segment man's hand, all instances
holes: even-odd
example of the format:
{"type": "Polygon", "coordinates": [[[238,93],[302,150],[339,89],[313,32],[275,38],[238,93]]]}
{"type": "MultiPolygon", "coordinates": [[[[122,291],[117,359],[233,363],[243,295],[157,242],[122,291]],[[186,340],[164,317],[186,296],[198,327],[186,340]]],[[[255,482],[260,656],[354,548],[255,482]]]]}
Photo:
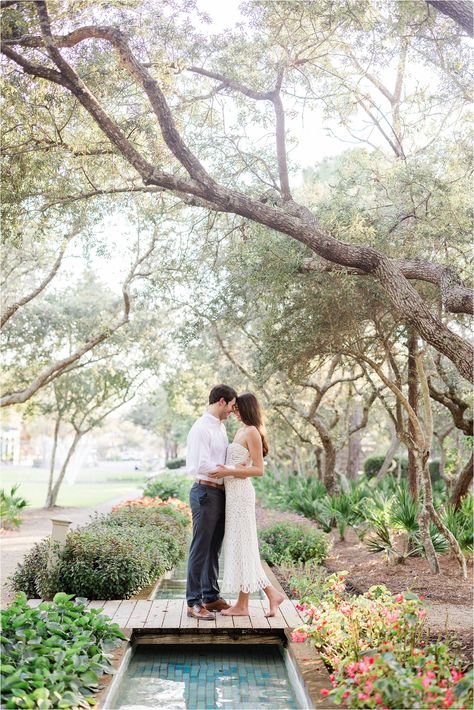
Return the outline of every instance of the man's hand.
{"type": "Polygon", "coordinates": [[[233,475],[233,468],[220,464],[218,464],[216,470],[211,472],[207,474],[209,478],[221,478],[233,475]]]}

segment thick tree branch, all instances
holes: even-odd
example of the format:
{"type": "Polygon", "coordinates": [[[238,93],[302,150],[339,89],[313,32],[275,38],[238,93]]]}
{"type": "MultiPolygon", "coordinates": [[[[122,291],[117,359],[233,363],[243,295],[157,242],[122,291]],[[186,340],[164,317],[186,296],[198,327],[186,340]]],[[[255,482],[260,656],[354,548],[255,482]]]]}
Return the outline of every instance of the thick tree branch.
{"type": "Polygon", "coordinates": [[[54,45],[55,41],[50,32],[45,2],[38,3],[45,44],[52,59],[61,70],[59,81],[55,71],[53,79],[40,72],[24,58],[13,57],[9,46],[5,47],[6,53],[29,73],[61,84],[74,94],[121,153],[137,170],[146,184],[152,184],[170,190],[200,197],[212,203],[217,210],[234,213],[286,234],[306,245],[320,256],[337,264],[371,273],[378,279],[393,305],[405,321],[413,325],[424,339],[453,361],[465,378],[472,380],[472,347],[431,312],[427,305],[388,257],[372,248],[343,243],[322,230],[309,210],[290,201],[279,207],[266,205],[239,192],[219,186],[205,171],[178,134],[167,103],[157,83],[134,57],[122,33],[113,28],[95,27],[76,30],[74,43],[94,37],[107,40],[116,48],[125,67],[142,85],[158,118],[163,137],[172,152],[193,178],[187,180],[155,170],[133,146],[113,120],[107,114],[71,67],[67,64],[54,45]]]}
{"type": "Polygon", "coordinates": [[[460,27],[465,30],[470,37],[474,37],[474,16],[472,0],[427,0],[427,3],[438,10],[438,11],[454,20],[460,27]]]}
{"type": "MultiPolygon", "coordinates": [[[[448,311],[454,313],[463,313],[471,315],[474,313],[474,293],[472,289],[463,285],[453,269],[445,265],[424,261],[394,259],[390,262],[397,267],[406,279],[413,280],[418,280],[434,284],[439,287],[442,299],[443,307],[448,311]]],[[[366,276],[370,274],[362,269],[344,268],[337,264],[323,261],[319,259],[310,258],[305,260],[301,268],[301,272],[343,272],[351,275],[366,276]]]]}

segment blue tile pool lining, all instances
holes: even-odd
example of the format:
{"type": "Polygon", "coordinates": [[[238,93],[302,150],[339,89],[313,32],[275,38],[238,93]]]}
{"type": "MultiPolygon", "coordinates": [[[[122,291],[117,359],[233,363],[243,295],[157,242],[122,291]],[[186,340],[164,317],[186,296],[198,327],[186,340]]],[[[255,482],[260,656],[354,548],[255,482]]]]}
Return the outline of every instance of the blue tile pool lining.
{"type": "Polygon", "coordinates": [[[118,690],[114,704],[116,710],[139,710],[152,707],[163,707],[169,710],[183,708],[194,710],[213,708],[229,708],[233,710],[257,709],[299,708],[307,706],[301,702],[301,694],[294,691],[295,678],[290,679],[280,647],[276,645],[241,645],[219,644],[205,646],[198,644],[183,644],[177,645],[139,646],[135,648],[130,664],[118,690]]]}

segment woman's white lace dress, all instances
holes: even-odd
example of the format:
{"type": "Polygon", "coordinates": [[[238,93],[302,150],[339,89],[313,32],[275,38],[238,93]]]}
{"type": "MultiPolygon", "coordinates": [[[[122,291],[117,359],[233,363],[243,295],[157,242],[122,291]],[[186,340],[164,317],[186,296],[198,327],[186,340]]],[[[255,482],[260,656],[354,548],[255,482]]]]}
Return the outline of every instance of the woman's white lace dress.
{"type": "MultiPolygon", "coordinates": [[[[264,572],[260,560],[255,512],[255,491],[250,478],[243,479],[224,477],[226,498],[225,533],[223,545],[224,551],[224,571],[222,587],[223,591],[229,593],[242,592],[253,592],[271,585],[264,572]]],[[[231,443],[228,447],[226,457],[226,465],[233,466],[250,462],[250,453],[245,447],[237,443],[231,443]]]]}

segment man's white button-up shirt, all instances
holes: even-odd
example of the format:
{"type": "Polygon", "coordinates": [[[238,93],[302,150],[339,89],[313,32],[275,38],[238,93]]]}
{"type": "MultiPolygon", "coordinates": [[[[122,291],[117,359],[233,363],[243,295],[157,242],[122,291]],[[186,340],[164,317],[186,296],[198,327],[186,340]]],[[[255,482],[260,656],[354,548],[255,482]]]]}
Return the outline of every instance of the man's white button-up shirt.
{"type": "Polygon", "coordinates": [[[209,472],[216,470],[217,464],[224,464],[225,462],[228,439],[225,426],[219,419],[206,411],[193,425],[187,437],[187,444],[186,467],[187,473],[196,478],[212,481],[216,483],[223,483],[223,479],[212,479],[207,476],[209,472]]]}

